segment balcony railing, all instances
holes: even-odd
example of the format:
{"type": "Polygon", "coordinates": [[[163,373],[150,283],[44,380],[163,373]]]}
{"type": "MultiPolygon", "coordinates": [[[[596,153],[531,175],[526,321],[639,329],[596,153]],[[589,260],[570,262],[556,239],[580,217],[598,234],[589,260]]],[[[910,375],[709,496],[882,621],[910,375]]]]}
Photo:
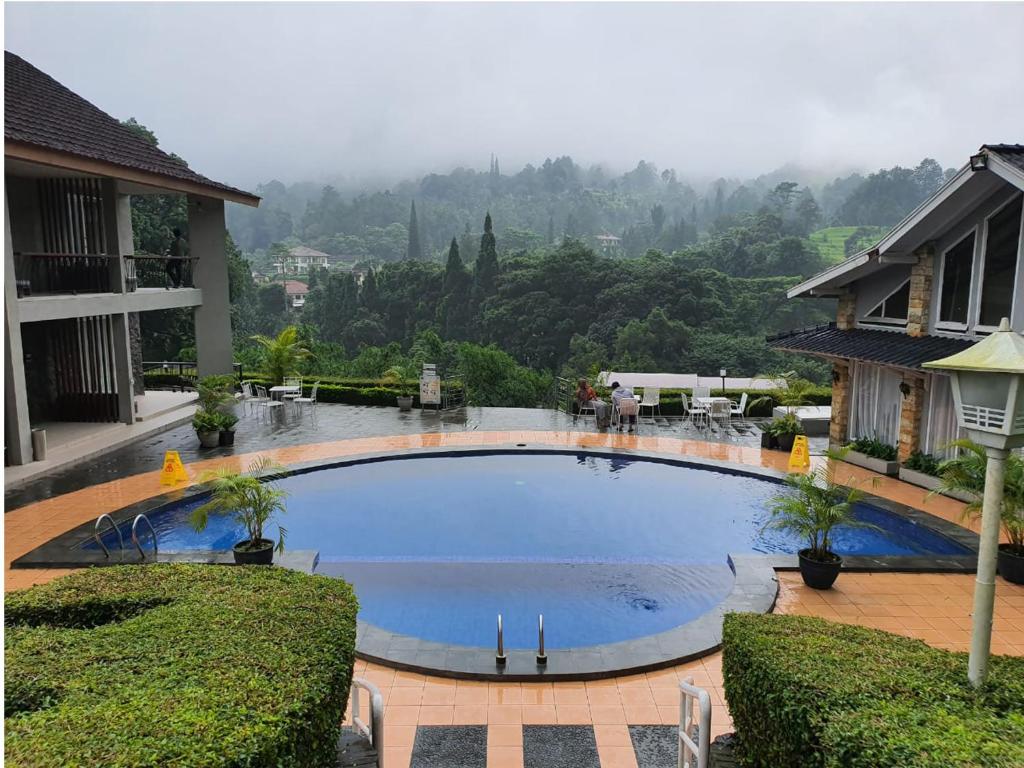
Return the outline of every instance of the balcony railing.
{"type": "Polygon", "coordinates": [[[125,272],[125,290],[131,293],[139,288],[195,288],[193,273],[195,264],[199,257],[174,257],[144,254],[135,254],[124,256],[125,272]]]}
{"type": "Polygon", "coordinates": [[[68,254],[60,253],[20,253],[15,255],[25,268],[17,278],[18,296],[29,296],[35,294],[58,294],[105,293],[115,290],[115,271],[119,257],[114,255],[79,253],[68,254]],[[26,270],[29,276],[23,276],[26,270]]]}

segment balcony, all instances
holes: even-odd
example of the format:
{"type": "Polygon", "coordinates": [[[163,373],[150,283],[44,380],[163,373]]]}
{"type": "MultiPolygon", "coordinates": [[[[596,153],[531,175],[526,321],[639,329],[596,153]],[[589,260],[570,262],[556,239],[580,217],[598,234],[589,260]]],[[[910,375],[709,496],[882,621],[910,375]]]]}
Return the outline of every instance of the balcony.
{"type": "Polygon", "coordinates": [[[16,283],[18,297],[53,294],[72,295],[83,293],[105,293],[118,292],[119,257],[115,255],[79,253],[15,253],[17,266],[16,283]]]}

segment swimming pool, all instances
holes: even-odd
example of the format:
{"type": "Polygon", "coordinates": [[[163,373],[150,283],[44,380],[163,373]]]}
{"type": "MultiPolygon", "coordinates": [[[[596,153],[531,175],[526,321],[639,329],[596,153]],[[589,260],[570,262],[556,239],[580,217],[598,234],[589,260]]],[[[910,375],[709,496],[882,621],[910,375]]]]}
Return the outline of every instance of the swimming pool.
{"type": "MultiPolygon", "coordinates": [[[[278,483],[290,493],[284,524],[289,548],[319,550],[318,572],[349,579],[360,598],[360,619],[390,631],[437,642],[486,647],[493,645],[496,614],[503,613],[508,648],[534,648],[537,614],[544,613],[548,647],[565,648],[617,642],[655,634],[689,622],[721,602],[734,587],[727,556],[731,553],[793,554],[804,543],[783,533],[763,531],[769,500],[783,489],[772,480],[636,457],[564,452],[406,456],[356,463],[289,476],[278,483]]],[[[857,515],[881,528],[839,530],[834,543],[841,555],[966,555],[964,547],[936,532],[879,508],[860,504],[857,515]]],[[[214,518],[204,533],[193,532],[187,516],[201,501],[169,505],[151,514],[162,552],[229,549],[243,534],[228,517],[214,518]]]]}

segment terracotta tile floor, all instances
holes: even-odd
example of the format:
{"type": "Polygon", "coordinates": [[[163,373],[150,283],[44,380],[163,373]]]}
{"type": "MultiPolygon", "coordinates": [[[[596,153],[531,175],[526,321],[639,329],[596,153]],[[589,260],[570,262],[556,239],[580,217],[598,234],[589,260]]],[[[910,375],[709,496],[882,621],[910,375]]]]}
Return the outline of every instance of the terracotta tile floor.
{"type": "MultiPolygon", "coordinates": [[[[360,661],[355,672],[380,686],[386,701],[387,768],[408,768],[417,725],[488,725],[488,767],[523,766],[522,724],[593,724],[603,768],[637,765],[626,726],[630,724],[675,724],[679,715],[678,681],[687,675],[710,692],[713,703],[713,736],[732,729],[722,687],[720,653],[660,672],[586,683],[492,684],[449,680],[401,672],[360,661]]],[[[797,573],[781,573],[777,612],[811,615],[878,628],[918,638],[938,647],[967,650],[974,576],[961,574],[842,574],[833,591],[822,593],[804,587],[797,573]]],[[[616,447],[703,458],[785,470],[787,458],[783,453],[723,444],[644,436],[514,431],[433,434],[380,438],[369,438],[276,449],[264,453],[284,464],[408,448],[526,443],[572,447],[616,447]]],[[[5,591],[57,578],[67,570],[10,570],[10,561],[57,535],[98,515],[165,491],[154,471],[80,490],[18,509],[5,515],[5,591]]],[[[992,652],[1024,656],[1024,588],[998,580],[992,652]]],[[[880,478],[869,492],[922,509],[951,521],[959,521],[963,505],[942,497],[928,498],[925,491],[890,478],[880,478]]],[[[221,466],[244,467],[257,453],[189,464],[189,477],[196,478],[203,470],[221,466]]],[[[862,482],[878,477],[870,472],[843,464],[837,477],[862,482]]]]}

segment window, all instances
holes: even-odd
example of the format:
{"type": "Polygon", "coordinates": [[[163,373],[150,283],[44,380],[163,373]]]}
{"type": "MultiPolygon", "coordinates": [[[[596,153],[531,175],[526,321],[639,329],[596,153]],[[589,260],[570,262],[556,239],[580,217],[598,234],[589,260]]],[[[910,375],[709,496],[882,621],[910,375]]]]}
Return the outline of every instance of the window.
{"type": "Polygon", "coordinates": [[[997,327],[1002,317],[1010,317],[1013,301],[1021,222],[1022,198],[1018,197],[1015,201],[1007,205],[988,220],[978,324],[985,326],[997,327]]]}
{"type": "Polygon", "coordinates": [[[910,284],[908,279],[903,284],[865,315],[866,320],[880,323],[893,324],[906,324],[907,320],[909,299],[910,284]]]}
{"type": "Polygon", "coordinates": [[[967,325],[975,238],[975,233],[973,232],[944,253],[942,265],[942,278],[939,313],[939,322],[957,324],[963,326],[967,325]]]}
{"type": "Polygon", "coordinates": [[[885,367],[855,362],[853,366],[851,388],[851,406],[849,426],[849,435],[851,439],[864,437],[877,439],[890,445],[896,445],[899,438],[900,414],[902,398],[900,390],[902,375],[894,370],[885,367]]]}

